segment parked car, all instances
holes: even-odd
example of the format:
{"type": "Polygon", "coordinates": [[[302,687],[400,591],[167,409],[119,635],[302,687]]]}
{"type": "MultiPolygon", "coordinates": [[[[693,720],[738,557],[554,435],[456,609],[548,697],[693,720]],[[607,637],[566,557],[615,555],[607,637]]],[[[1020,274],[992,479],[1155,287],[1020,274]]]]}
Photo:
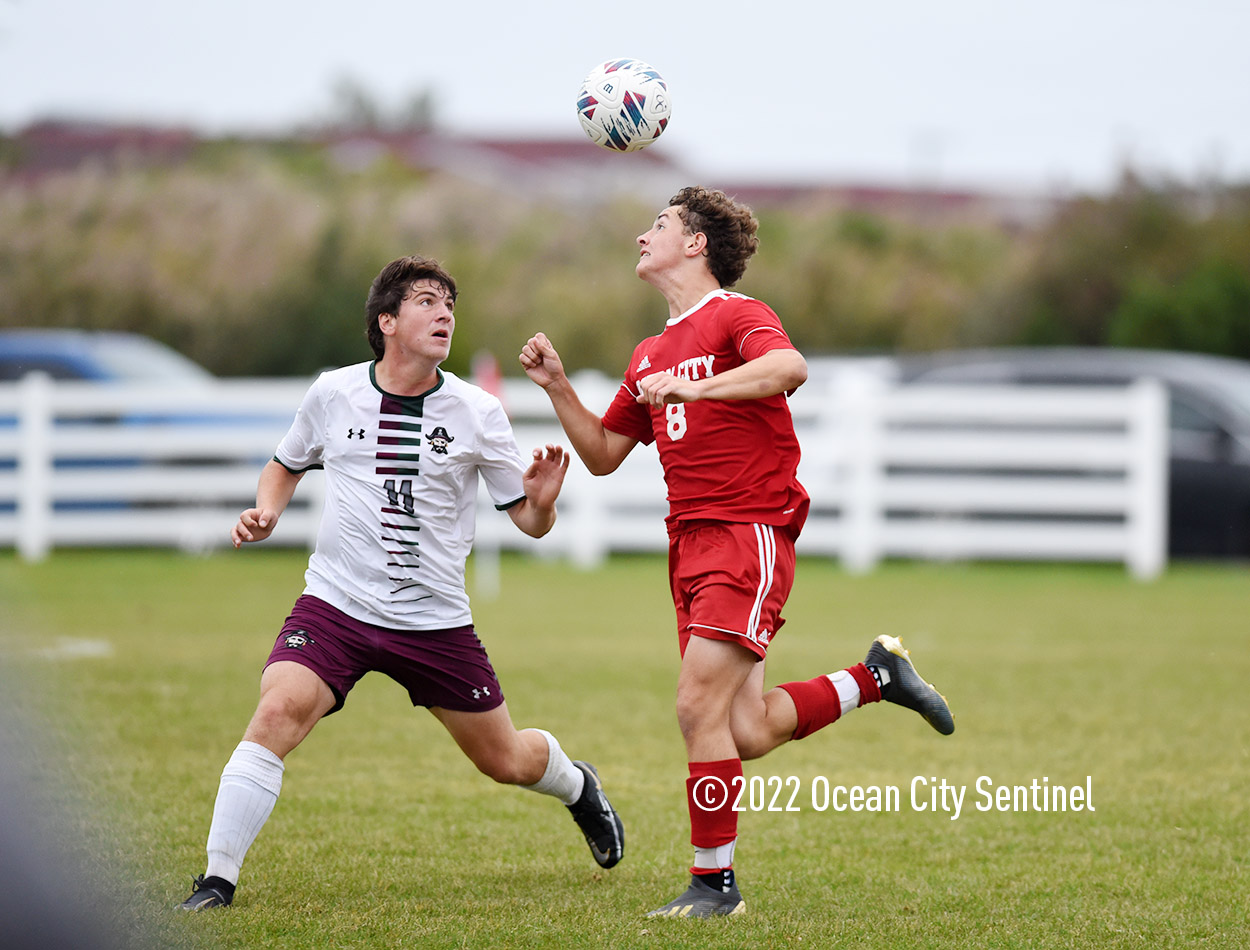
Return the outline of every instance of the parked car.
{"type": "Polygon", "coordinates": [[[1194,353],[1103,348],[1060,348],[1043,347],[947,351],[928,355],[899,357],[895,376],[900,384],[974,384],[1120,386],[1146,376],[1157,379],[1168,388],[1170,408],[1169,552],[1180,557],[1250,557],[1250,362],[1194,353]]]}
{"type": "Polygon", "coordinates": [[[124,381],[166,381],[174,383],[212,380],[212,376],[208,371],[172,348],[142,335],[124,332],[65,329],[0,329],[0,382],[16,381],[31,372],[42,371],[59,380],[124,381]]]}
{"type": "MultiPolygon", "coordinates": [[[[0,329],[0,385],[14,383],[33,372],[43,372],[58,382],[122,383],[155,384],[160,391],[185,393],[215,384],[217,378],[202,366],[163,343],[136,333],[71,329],[0,329]]],[[[251,427],[262,426],[282,432],[292,416],[263,410],[220,409],[173,410],[157,401],[127,410],[124,414],[87,408],[57,419],[57,426],[88,427],[105,423],[147,427],[155,440],[161,438],[162,427],[235,425],[251,427]]],[[[122,452],[100,457],[57,458],[56,468],[137,467],[145,464],[143,458],[122,452]]],[[[190,451],[163,457],[159,464],[173,466],[229,461],[211,452],[190,451]]],[[[15,416],[0,412],[0,430],[13,428],[18,424],[15,416]]],[[[0,457],[0,471],[15,469],[15,457],[0,457]]],[[[13,507],[0,501],[0,511],[13,507]]],[[[262,465],[267,455],[256,459],[262,465]]]]}

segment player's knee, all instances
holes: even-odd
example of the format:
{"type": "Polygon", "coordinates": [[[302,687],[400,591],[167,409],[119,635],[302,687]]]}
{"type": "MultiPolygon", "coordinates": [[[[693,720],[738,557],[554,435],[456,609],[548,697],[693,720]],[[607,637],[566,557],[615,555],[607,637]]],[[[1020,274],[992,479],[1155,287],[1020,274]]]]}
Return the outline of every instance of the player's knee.
{"type": "Polygon", "coordinates": [[[268,694],[261,699],[248,730],[267,735],[285,736],[302,732],[308,727],[308,721],[312,714],[307,704],[292,696],[276,694],[268,694]]]}
{"type": "Polygon", "coordinates": [[[728,713],[723,703],[714,702],[714,698],[697,689],[679,689],[676,701],[676,708],[678,723],[683,735],[687,738],[698,734],[709,727],[722,725],[728,713]]]}

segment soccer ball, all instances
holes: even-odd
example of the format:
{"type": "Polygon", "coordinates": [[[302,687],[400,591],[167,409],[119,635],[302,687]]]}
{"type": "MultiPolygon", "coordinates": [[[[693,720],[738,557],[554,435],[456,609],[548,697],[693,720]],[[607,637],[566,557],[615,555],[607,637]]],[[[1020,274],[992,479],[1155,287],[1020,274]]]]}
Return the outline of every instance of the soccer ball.
{"type": "Polygon", "coordinates": [[[577,97],[577,113],[581,126],[594,144],[613,151],[635,151],[653,143],[666,128],[671,112],[671,103],[666,82],[655,68],[639,60],[623,58],[607,61],[596,67],[583,81],[577,97]]]}

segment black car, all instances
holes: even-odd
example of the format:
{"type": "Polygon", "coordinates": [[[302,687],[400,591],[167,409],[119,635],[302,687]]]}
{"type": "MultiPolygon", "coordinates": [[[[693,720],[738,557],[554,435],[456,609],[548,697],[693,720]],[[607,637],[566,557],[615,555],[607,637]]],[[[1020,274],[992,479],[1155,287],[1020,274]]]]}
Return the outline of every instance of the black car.
{"type": "Polygon", "coordinates": [[[899,384],[957,384],[1123,386],[1145,376],[1165,384],[1170,397],[1169,554],[1182,557],[1250,558],[1250,362],[1194,353],[1104,348],[1059,348],[1041,347],[951,351],[899,358],[896,368],[899,384]]]}

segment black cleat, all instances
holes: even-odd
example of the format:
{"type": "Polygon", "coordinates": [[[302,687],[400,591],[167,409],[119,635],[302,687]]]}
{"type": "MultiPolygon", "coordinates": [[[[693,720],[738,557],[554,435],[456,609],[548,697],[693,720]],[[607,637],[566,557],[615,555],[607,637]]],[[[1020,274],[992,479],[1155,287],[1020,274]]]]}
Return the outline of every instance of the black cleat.
{"type": "Polygon", "coordinates": [[[920,677],[910,659],[909,654],[898,638],[881,634],[873,643],[864,662],[867,667],[882,667],[889,672],[889,681],[881,689],[882,699],[917,712],[941,735],[950,735],[954,730],[953,717],[945,699],[935,688],[920,677]]]}
{"type": "Polygon", "coordinates": [[[604,869],[614,867],[624,856],[624,832],[623,823],[603,792],[597,771],[592,765],[582,761],[574,761],[573,765],[580,769],[585,775],[584,787],[580,797],[573,805],[567,806],[582,832],[596,862],[604,869]]]}
{"type": "Polygon", "coordinates": [[[185,911],[196,912],[215,907],[223,907],[231,905],[235,889],[234,885],[219,877],[206,877],[202,874],[193,881],[193,890],[190,896],[178,906],[185,911]]]}
{"type": "Polygon", "coordinates": [[[706,918],[721,916],[739,915],[745,913],[745,904],[735,883],[731,884],[728,890],[722,890],[712,887],[705,883],[696,875],[692,875],[691,883],[687,890],[676,899],[661,907],[646,914],[647,918],[706,918]]]}

